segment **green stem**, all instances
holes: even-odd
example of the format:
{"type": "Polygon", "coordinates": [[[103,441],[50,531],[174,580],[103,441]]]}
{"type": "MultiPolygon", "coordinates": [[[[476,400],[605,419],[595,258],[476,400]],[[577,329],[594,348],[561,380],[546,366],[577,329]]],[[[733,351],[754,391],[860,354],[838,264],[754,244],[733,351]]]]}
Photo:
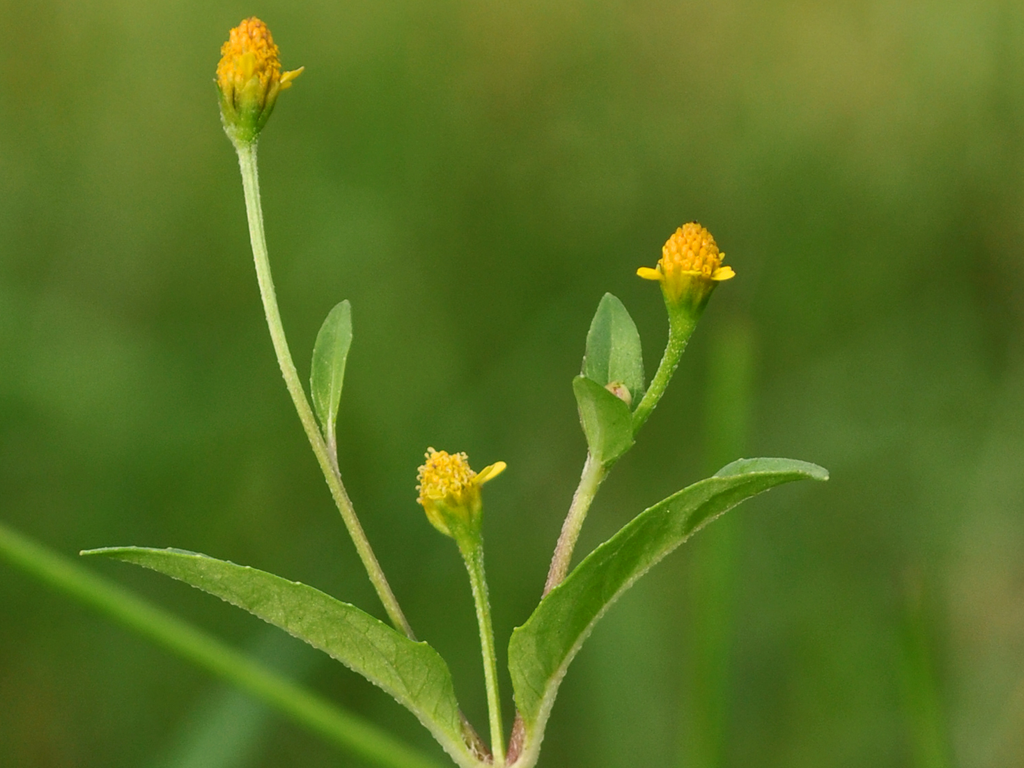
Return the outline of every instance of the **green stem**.
{"type": "Polygon", "coordinates": [[[261,296],[274,349],[288,390],[331,493],[372,583],[393,625],[415,641],[414,634],[399,605],[375,556],[344,486],[334,458],[323,438],[292,359],[279,312],[265,238],[257,168],[257,142],[236,145],[243,183],[251,242],[261,296]]]}
{"type": "Polygon", "coordinates": [[[699,318],[699,312],[696,317],[681,311],[674,311],[669,308],[669,335],[665,350],[655,375],[647,391],[633,413],[633,431],[635,436],[646,421],[662,397],[678,365],[699,318]]]}
{"type": "Polygon", "coordinates": [[[497,662],[488,592],[484,569],[484,551],[481,537],[478,533],[474,535],[456,536],[456,540],[468,571],[479,627],[488,705],[491,742],[494,765],[500,767],[505,765],[505,746],[503,734],[502,717],[497,670],[497,662]]]}
{"type": "Polygon", "coordinates": [[[601,484],[610,470],[610,466],[603,466],[588,453],[578,486],[575,492],[555,549],[542,595],[546,595],[563,581],[567,574],[576,542],[590,506],[601,484]]]}
{"type": "Polygon", "coordinates": [[[436,762],[410,749],[388,733],[361,719],[338,708],[329,701],[306,690],[224,644],[212,636],[139,598],[116,584],[0,524],[0,555],[15,566],[189,661],[226,680],[273,707],[303,726],[368,761],[387,768],[440,768],[436,762]]]}

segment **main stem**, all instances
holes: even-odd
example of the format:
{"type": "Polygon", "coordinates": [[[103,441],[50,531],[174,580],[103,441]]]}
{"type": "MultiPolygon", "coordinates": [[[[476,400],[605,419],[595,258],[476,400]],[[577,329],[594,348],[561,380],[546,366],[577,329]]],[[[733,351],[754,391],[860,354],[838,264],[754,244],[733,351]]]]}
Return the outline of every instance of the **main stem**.
{"type": "Polygon", "coordinates": [[[480,635],[489,715],[489,724],[494,766],[500,767],[505,765],[505,747],[497,670],[497,662],[488,593],[484,570],[484,556],[482,542],[479,536],[462,538],[457,536],[457,542],[468,572],[475,605],[480,635]]]}
{"type": "Polygon", "coordinates": [[[399,605],[375,556],[344,486],[334,458],[329,451],[321,433],[294,364],[283,327],[277,302],[265,237],[257,168],[257,145],[255,141],[249,144],[236,145],[243,184],[253,256],[263,305],[273,345],[287,388],[334,500],[370,579],[393,625],[412,639],[416,638],[399,605]]]}

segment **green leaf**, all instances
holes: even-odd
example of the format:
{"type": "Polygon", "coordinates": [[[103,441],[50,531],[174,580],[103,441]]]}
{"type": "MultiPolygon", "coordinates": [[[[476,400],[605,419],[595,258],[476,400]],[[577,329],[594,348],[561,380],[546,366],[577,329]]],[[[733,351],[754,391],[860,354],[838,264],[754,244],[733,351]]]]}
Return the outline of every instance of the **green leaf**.
{"type": "Polygon", "coordinates": [[[347,358],[352,340],[351,305],[347,299],[335,306],[328,314],[317,335],[313,351],[311,367],[311,392],[314,409],[326,439],[332,441],[340,402],[347,358]]]}
{"type": "Polygon", "coordinates": [[[425,642],[415,642],[361,610],[304,584],[293,582],[263,571],[183,550],[119,547],[85,551],[82,555],[99,555],[143,566],[185,582],[248,611],[326,653],[384,690],[415,715],[431,732],[444,749],[461,765],[471,764],[472,758],[463,740],[459,710],[449,669],[438,653],[425,642]]]}
{"type": "Polygon", "coordinates": [[[633,444],[632,416],[628,405],[597,382],[585,376],[577,376],[573,382],[573,390],[576,397],[581,421],[590,453],[601,464],[606,465],[612,462],[626,452],[633,444]]]}
{"type": "Polygon", "coordinates": [[[567,668],[600,617],[627,588],[706,523],[746,499],[779,484],[802,479],[827,480],[828,472],[815,464],[785,459],[755,459],[732,462],[712,477],[691,485],[643,512],[581,562],[560,585],[551,591],[540,603],[528,620],[513,632],[509,648],[509,663],[517,707],[524,719],[528,738],[524,751],[537,750],[560,683],[567,668]]]}
{"type": "Polygon", "coordinates": [[[644,386],[644,371],[640,336],[632,319],[622,302],[610,293],[606,293],[599,304],[588,332],[582,374],[603,386],[613,382],[618,382],[624,385],[631,395],[633,403],[638,403],[643,394],[644,386]]]}

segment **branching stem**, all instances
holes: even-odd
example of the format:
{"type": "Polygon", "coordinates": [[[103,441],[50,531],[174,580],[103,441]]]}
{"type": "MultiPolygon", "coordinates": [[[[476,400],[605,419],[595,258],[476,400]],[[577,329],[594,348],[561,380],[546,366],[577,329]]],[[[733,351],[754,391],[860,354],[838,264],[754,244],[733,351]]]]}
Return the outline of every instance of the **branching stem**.
{"type": "MultiPolygon", "coordinates": [[[[588,453],[580,481],[575,492],[553,555],[543,593],[545,596],[566,578],[571,562],[573,551],[584,521],[598,489],[610,471],[612,463],[600,464],[588,453]]],[[[649,388],[633,413],[633,435],[637,434],[662,397],[677,367],[698,319],[678,312],[669,312],[670,322],[669,335],[664,353],[649,388]]]]}

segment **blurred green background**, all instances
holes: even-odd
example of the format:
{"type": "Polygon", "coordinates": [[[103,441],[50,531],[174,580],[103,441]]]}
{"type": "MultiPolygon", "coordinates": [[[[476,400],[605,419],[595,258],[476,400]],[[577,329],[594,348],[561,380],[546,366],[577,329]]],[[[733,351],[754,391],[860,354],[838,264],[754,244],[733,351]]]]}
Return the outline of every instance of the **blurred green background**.
{"type": "MultiPolygon", "coordinates": [[[[598,498],[579,545],[586,552],[643,508],[739,455],[793,456],[827,466],[832,482],[782,487],[711,527],[638,584],[605,618],[567,675],[543,749],[541,766],[964,766],[1024,766],[1024,6],[1011,0],[726,0],[722,2],[406,0],[262,3],[0,0],[0,519],[64,553],[113,544],[177,546],[275,571],[382,614],[326,490],[282,384],[259,305],[235,156],[220,127],[212,76],[227,30],[252,13],[268,21],[287,67],[307,70],[280,102],[260,144],[264,205],[282,312],[302,375],[321,319],[340,298],[353,301],[355,333],[340,421],[342,474],[411,624],[448,659],[468,714],[483,728],[484,700],[471,597],[453,544],[432,531],[414,500],[415,472],[426,446],[467,451],[476,467],[504,459],[510,470],[487,490],[488,567],[500,650],[534,605],[585,453],[571,390],[591,315],[604,291],[619,295],[637,320],[651,373],[666,335],[659,291],[634,275],[682,222],[696,218],[712,231],[739,277],[718,289],[668,395],[598,498]]],[[[213,679],[0,562],[0,764],[5,766],[306,767],[363,764],[230,692],[213,679]]],[[[185,616],[434,754],[441,754],[411,715],[347,670],[214,598],[120,563],[86,564],[185,616]]]]}

